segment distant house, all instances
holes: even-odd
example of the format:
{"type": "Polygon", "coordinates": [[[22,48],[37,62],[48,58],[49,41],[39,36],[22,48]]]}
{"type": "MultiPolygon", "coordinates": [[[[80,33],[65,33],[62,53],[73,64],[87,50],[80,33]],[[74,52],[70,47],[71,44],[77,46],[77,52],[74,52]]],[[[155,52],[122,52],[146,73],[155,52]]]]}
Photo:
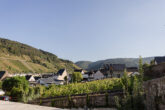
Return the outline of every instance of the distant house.
{"type": "Polygon", "coordinates": [[[54,76],[54,74],[50,73],[48,74],[44,74],[43,73],[42,78],[48,78],[54,76]]]}
{"type": "Polygon", "coordinates": [[[69,75],[66,70],[67,69],[60,69],[57,73],[56,75],[51,75],[50,77],[44,78],[39,79],[37,82],[38,83],[42,85],[48,86],[49,85],[54,84],[59,85],[63,85],[65,81],[65,77],[67,77],[69,80],[69,75]]]}
{"type": "Polygon", "coordinates": [[[73,71],[76,72],[80,72],[82,74],[83,78],[84,79],[88,79],[88,74],[85,74],[85,71],[82,69],[77,69],[73,71]]]}
{"type": "Polygon", "coordinates": [[[154,58],[155,64],[158,64],[165,63],[165,57],[156,57],[154,58]]]}
{"type": "Polygon", "coordinates": [[[99,70],[104,74],[105,77],[111,77],[109,78],[115,77],[119,78],[123,76],[124,72],[125,68],[126,70],[126,65],[124,64],[105,64],[102,69],[99,70]]]}
{"type": "Polygon", "coordinates": [[[59,85],[63,85],[64,84],[64,80],[57,80],[55,76],[54,77],[44,78],[39,79],[37,82],[38,83],[42,85],[43,85],[47,86],[52,84],[59,85]]]}
{"type": "Polygon", "coordinates": [[[34,76],[32,75],[27,75],[25,76],[26,80],[28,80],[30,82],[34,82],[35,80],[34,76]]]}
{"type": "Polygon", "coordinates": [[[69,77],[69,75],[66,70],[67,69],[61,69],[57,72],[56,79],[56,80],[60,80],[61,81],[62,80],[63,82],[65,77],[69,77]]]}
{"type": "Polygon", "coordinates": [[[7,71],[0,71],[0,81],[5,80],[9,75],[7,71]]]}
{"type": "Polygon", "coordinates": [[[95,80],[99,80],[104,78],[105,77],[103,73],[99,70],[97,71],[95,71],[97,72],[93,74],[94,81],[95,80]]]}
{"type": "Polygon", "coordinates": [[[34,76],[35,81],[39,80],[40,79],[42,78],[39,76],[34,76]]]}
{"type": "Polygon", "coordinates": [[[124,72],[125,68],[126,70],[126,65],[124,64],[111,64],[113,65],[109,65],[111,66],[109,67],[113,69],[111,70],[113,75],[113,77],[115,77],[119,78],[123,76],[124,72]]]}
{"type": "Polygon", "coordinates": [[[139,75],[138,68],[136,67],[127,67],[127,70],[126,68],[128,75],[129,76],[139,75]]]}
{"type": "Polygon", "coordinates": [[[74,72],[80,72],[82,75],[86,73],[85,72],[83,69],[75,69],[74,72]]]}
{"type": "Polygon", "coordinates": [[[37,81],[38,84],[39,82],[39,84],[47,86],[53,84],[59,85],[63,85],[64,83],[64,81],[62,80],[56,80],[55,77],[50,77],[48,78],[42,78],[37,81]]]}
{"type": "Polygon", "coordinates": [[[127,72],[138,72],[138,68],[136,67],[128,67],[126,68],[127,72]]]}
{"type": "Polygon", "coordinates": [[[90,71],[85,73],[87,77],[85,77],[89,79],[87,80],[93,80],[94,78],[94,76],[93,76],[95,72],[94,71],[90,71]]]}

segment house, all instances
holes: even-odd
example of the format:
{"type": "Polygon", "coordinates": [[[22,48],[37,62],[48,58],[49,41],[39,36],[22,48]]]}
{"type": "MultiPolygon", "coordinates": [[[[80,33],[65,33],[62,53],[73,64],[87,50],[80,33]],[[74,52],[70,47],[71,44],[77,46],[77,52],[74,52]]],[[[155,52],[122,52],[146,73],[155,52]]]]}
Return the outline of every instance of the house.
{"type": "Polygon", "coordinates": [[[88,81],[89,76],[87,75],[89,74],[84,73],[83,75],[83,79],[84,81],[88,81]]]}
{"type": "Polygon", "coordinates": [[[92,70],[88,72],[85,72],[83,76],[83,81],[90,81],[94,80],[94,74],[96,71],[95,72],[92,70]]]}
{"type": "Polygon", "coordinates": [[[75,69],[74,72],[80,72],[82,75],[86,73],[85,72],[83,69],[75,69]]]}
{"type": "Polygon", "coordinates": [[[130,76],[139,75],[138,68],[136,67],[128,67],[126,68],[128,76],[130,76]]]}
{"type": "Polygon", "coordinates": [[[46,87],[52,84],[61,85],[65,84],[64,83],[64,81],[62,80],[56,80],[56,77],[51,77],[47,78],[42,78],[37,81],[37,83],[42,84],[40,85],[45,85],[46,87]]]}
{"type": "Polygon", "coordinates": [[[35,82],[36,81],[33,75],[27,75],[25,76],[26,80],[28,80],[30,82],[35,82]]]}
{"type": "Polygon", "coordinates": [[[84,74],[87,74],[89,79],[93,79],[94,77],[93,78],[94,72],[92,69],[91,71],[90,71],[84,74]]]}
{"type": "Polygon", "coordinates": [[[138,68],[136,67],[128,67],[126,68],[127,72],[138,72],[138,68]]]}
{"type": "Polygon", "coordinates": [[[119,78],[123,76],[124,72],[125,68],[126,70],[126,65],[124,64],[105,64],[102,69],[99,70],[104,74],[105,77],[110,77],[110,78],[114,77],[119,78]]]}
{"type": "Polygon", "coordinates": [[[45,77],[38,80],[37,83],[39,83],[39,84],[47,86],[53,84],[59,85],[63,85],[65,81],[65,77],[67,77],[69,80],[69,75],[66,70],[67,69],[61,69],[57,72],[56,76],[55,74],[51,75],[50,76],[45,78],[45,77]]]}
{"type": "Polygon", "coordinates": [[[35,81],[39,80],[40,79],[42,78],[39,76],[34,76],[35,81]]]}
{"type": "Polygon", "coordinates": [[[165,56],[163,57],[156,57],[154,58],[155,64],[158,64],[165,63],[165,56]]]}
{"type": "Polygon", "coordinates": [[[128,67],[126,68],[127,72],[127,75],[130,76],[138,75],[139,74],[138,69],[137,67],[128,67]]]}
{"type": "Polygon", "coordinates": [[[65,77],[69,77],[69,75],[66,70],[67,69],[61,69],[57,72],[56,79],[56,80],[60,80],[61,81],[62,80],[63,82],[65,77]]]}
{"type": "Polygon", "coordinates": [[[112,72],[114,78],[115,77],[119,78],[123,76],[124,72],[125,68],[126,70],[126,65],[124,64],[112,64],[111,63],[110,68],[112,72]]]}
{"type": "Polygon", "coordinates": [[[2,81],[6,79],[9,75],[7,71],[0,71],[0,81],[2,81]]]}
{"type": "Polygon", "coordinates": [[[85,70],[81,69],[77,69],[73,71],[76,72],[80,72],[82,74],[83,78],[84,79],[88,79],[88,74],[85,74],[85,70]]]}
{"type": "Polygon", "coordinates": [[[93,74],[94,81],[95,80],[99,80],[104,78],[105,77],[103,73],[99,70],[97,71],[95,71],[97,72],[93,74]]]}
{"type": "Polygon", "coordinates": [[[44,75],[43,73],[42,78],[48,78],[53,76],[55,75],[51,73],[47,74],[49,73],[45,74],[44,75]]]}

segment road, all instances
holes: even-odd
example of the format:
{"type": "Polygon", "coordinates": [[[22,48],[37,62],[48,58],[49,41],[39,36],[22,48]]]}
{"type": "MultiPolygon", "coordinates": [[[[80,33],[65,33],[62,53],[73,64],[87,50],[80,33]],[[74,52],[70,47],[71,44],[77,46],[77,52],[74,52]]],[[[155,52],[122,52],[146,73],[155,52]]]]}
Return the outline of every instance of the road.
{"type": "Polygon", "coordinates": [[[0,100],[0,110],[68,110],[66,109],[58,109],[60,108],[47,107],[35,105],[26,104],[18,103],[13,102],[3,101],[0,100]]]}
{"type": "MultiPolygon", "coordinates": [[[[70,110],[68,109],[64,109],[49,107],[35,105],[26,104],[13,102],[3,101],[0,100],[0,110],[70,110]]],[[[116,110],[118,109],[110,108],[95,108],[93,109],[91,110],[116,110]]],[[[80,108],[79,109],[75,108],[77,109],[72,108],[74,109],[70,109],[73,110],[85,110],[80,108]]]]}

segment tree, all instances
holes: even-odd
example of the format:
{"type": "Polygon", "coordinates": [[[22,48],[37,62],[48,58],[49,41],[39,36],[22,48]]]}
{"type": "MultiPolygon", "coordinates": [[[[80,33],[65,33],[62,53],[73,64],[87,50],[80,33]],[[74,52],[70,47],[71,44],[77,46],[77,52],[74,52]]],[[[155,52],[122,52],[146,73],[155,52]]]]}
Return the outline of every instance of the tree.
{"type": "Polygon", "coordinates": [[[119,100],[119,98],[117,97],[115,97],[116,107],[117,105],[118,110],[144,110],[145,106],[144,108],[144,100],[142,87],[142,83],[140,83],[141,78],[135,75],[135,76],[128,77],[127,75],[127,71],[125,69],[123,77],[121,79],[121,84],[122,82],[124,96],[123,99],[119,100]]]}
{"type": "Polygon", "coordinates": [[[10,96],[15,97],[19,100],[17,101],[21,101],[26,102],[27,100],[28,95],[29,91],[29,84],[27,80],[26,81],[25,77],[11,77],[13,78],[9,78],[4,81],[2,85],[2,89],[10,95],[10,96]]]}
{"type": "Polygon", "coordinates": [[[83,78],[81,73],[79,72],[74,72],[72,75],[72,82],[76,83],[81,81],[83,78]]]}
{"type": "Polygon", "coordinates": [[[143,70],[144,70],[149,67],[150,67],[150,64],[146,63],[144,63],[143,66],[143,70]]]}
{"type": "Polygon", "coordinates": [[[10,92],[10,96],[14,98],[17,98],[17,101],[21,101],[22,102],[23,101],[24,103],[26,98],[23,90],[19,88],[13,87],[11,91],[10,92]]]}
{"type": "Polygon", "coordinates": [[[68,84],[68,77],[66,75],[64,78],[65,83],[68,84]]]}
{"type": "Polygon", "coordinates": [[[29,88],[29,84],[27,80],[26,81],[25,77],[11,77],[13,78],[9,78],[4,81],[2,85],[2,89],[5,91],[9,92],[15,87],[16,88],[20,88],[26,93],[28,93],[29,88]]]}
{"type": "Polygon", "coordinates": [[[2,89],[2,81],[0,81],[0,89],[2,89]]]}
{"type": "Polygon", "coordinates": [[[151,60],[150,65],[155,65],[155,60],[151,60]]]}
{"type": "Polygon", "coordinates": [[[140,78],[140,82],[143,83],[143,74],[144,72],[143,67],[143,63],[141,55],[139,58],[139,68],[140,78]]]}
{"type": "Polygon", "coordinates": [[[127,74],[127,72],[128,71],[124,70],[124,74],[122,78],[121,79],[122,86],[125,94],[125,95],[129,94],[127,93],[129,90],[130,82],[129,78],[127,74]]]}

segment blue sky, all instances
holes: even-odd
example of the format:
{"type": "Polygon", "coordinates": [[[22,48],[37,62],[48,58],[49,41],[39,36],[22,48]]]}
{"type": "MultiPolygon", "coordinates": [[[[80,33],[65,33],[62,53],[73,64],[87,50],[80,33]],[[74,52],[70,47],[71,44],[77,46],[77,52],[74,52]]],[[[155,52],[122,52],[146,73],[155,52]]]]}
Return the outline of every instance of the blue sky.
{"type": "Polygon", "coordinates": [[[35,47],[41,49],[51,52],[57,55],[58,57],[71,60],[73,61],[86,60],[94,61],[104,59],[122,57],[137,57],[140,55],[144,57],[150,56],[165,55],[165,0],[0,0],[0,37],[6,38],[24,43],[35,47]]]}

